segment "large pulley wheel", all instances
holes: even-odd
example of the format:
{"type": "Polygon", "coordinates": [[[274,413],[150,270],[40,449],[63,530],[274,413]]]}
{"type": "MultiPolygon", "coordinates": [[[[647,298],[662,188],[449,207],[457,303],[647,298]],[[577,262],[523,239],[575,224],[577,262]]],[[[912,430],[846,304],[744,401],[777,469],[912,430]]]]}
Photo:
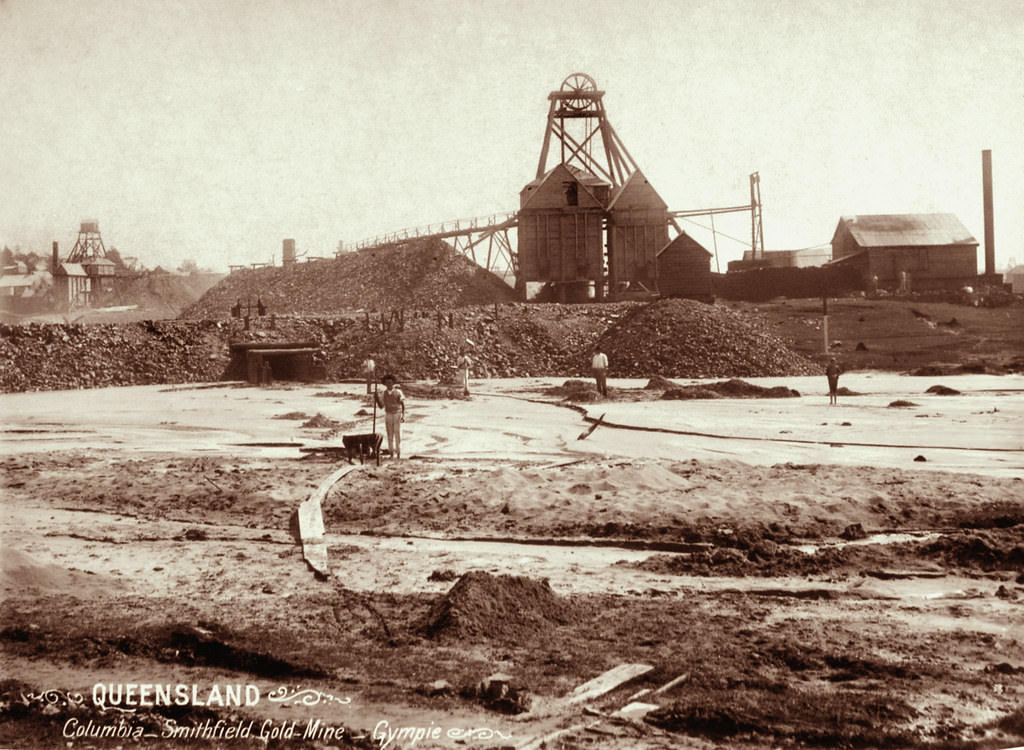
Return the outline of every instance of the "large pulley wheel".
{"type": "Polygon", "coordinates": [[[582,111],[588,108],[593,102],[593,93],[597,91],[596,83],[590,76],[584,73],[572,73],[562,83],[560,90],[563,94],[562,102],[566,108],[575,111],[582,111]]]}

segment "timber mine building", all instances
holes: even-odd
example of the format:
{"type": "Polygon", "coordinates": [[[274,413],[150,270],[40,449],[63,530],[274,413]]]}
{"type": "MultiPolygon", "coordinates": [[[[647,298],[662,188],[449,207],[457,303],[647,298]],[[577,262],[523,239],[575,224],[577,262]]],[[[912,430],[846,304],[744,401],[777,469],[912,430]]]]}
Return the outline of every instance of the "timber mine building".
{"type": "Polygon", "coordinates": [[[860,274],[867,289],[901,289],[905,291],[923,291],[955,289],[974,284],[978,278],[977,259],[978,242],[963,225],[955,215],[947,213],[928,214],[895,214],[842,216],[831,240],[833,263],[854,266],[860,274]]]}

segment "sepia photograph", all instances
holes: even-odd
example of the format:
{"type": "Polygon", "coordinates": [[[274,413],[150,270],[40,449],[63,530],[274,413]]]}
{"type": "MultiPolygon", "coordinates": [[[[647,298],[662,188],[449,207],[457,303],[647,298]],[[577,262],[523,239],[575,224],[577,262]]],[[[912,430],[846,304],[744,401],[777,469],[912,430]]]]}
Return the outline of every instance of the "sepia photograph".
{"type": "Polygon", "coordinates": [[[538,0],[0,0],[0,750],[605,750],[832,748],[1007,750],[1024,747],[1024,6],[1019,0],[546,2],[538,0]]]}

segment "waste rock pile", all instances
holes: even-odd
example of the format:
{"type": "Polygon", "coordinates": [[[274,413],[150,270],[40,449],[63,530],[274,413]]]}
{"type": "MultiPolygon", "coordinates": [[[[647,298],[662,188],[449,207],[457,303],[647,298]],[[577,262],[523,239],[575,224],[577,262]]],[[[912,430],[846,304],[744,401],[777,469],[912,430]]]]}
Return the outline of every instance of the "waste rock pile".
{"type": "Polygon", "coordinates": [[[543,635],[559,625],[569,623],[572,618],[572,605],[556,595],[546,580],[536,580],[521,576],[495,575],[481,571],[465,573],[446,594],[434,606],[425,625],[425,633],[433,638],[513,640],[521,643],[543,635]]]}
{"type": "Polygon", "coordinates": [[[0,391],[54,390],[131,385],[217,381],[227,369],[229,357],[226,345],[227,325],[218,322],[143,321],[129,324],[56,324],[0,325],[0,391]]]}
{"type": "Polygon", "coordinates": [[[267,267],[234,271],[180,314],[184,318],[219,318],[227,316],[234,304],[260,301],[270,310],[279,314],[321,316],[356,310],[445,310],[469,305],[511,301],[515,299],[515,291],[497,276],[480,267],[439,239],[425,239],[342,254],[334,258],[294,264],[288,267],[267,267]]]}
{"type": "Polygon", "coordinates": [[[797,354],[756,319],[740,315],[724,307],[679,299],[664,299],[634,310],[601,336],[600,345],[611,360],[611,374],[618,377],[648,377],[654,374],[683,378],[789,376],[820,374],[820,366],[797,354]]]}
{"type": "Polygon", "coordinates": [[[407,311],[400,324],[382,312],[348,312],[328,317],[268,314],[245,321],[222,316],[220,320],[145,321],[131,324],[56,324],[0,325],[0,392],[217,381],[229,377],[230,344],[240,343],[304,342],[317,350],[314,361],[329,383],[360,377],[362,361],[374,358],[379,376],[390,371],[401,381],[419,380],[451,385],[462,351],[472,359],[471,380],[499,377],[590,377],[591,354],[598,343],[609,357],[611,377],[742,377],[817,374],[821,368],[798,355],[758,324],[724,308],[683,300],[666,300],[648,304],[634,302],[563,305],[551,303],[509,303],[471,306],[441,311],[407,311]]]}

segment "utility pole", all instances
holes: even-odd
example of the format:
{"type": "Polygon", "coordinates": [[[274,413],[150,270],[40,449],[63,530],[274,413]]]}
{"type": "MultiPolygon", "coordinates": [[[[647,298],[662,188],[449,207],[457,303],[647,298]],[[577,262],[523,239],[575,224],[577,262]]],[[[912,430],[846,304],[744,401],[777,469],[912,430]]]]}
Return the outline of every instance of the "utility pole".
{"type": "Polygon", "coordinates": [[[752,243],[751,241],[752,260],[763,259],[764,255],[763,229],[759,173],[755,171],[750,174],[750,205],[752,226],[751,231],[752,243]]]}

